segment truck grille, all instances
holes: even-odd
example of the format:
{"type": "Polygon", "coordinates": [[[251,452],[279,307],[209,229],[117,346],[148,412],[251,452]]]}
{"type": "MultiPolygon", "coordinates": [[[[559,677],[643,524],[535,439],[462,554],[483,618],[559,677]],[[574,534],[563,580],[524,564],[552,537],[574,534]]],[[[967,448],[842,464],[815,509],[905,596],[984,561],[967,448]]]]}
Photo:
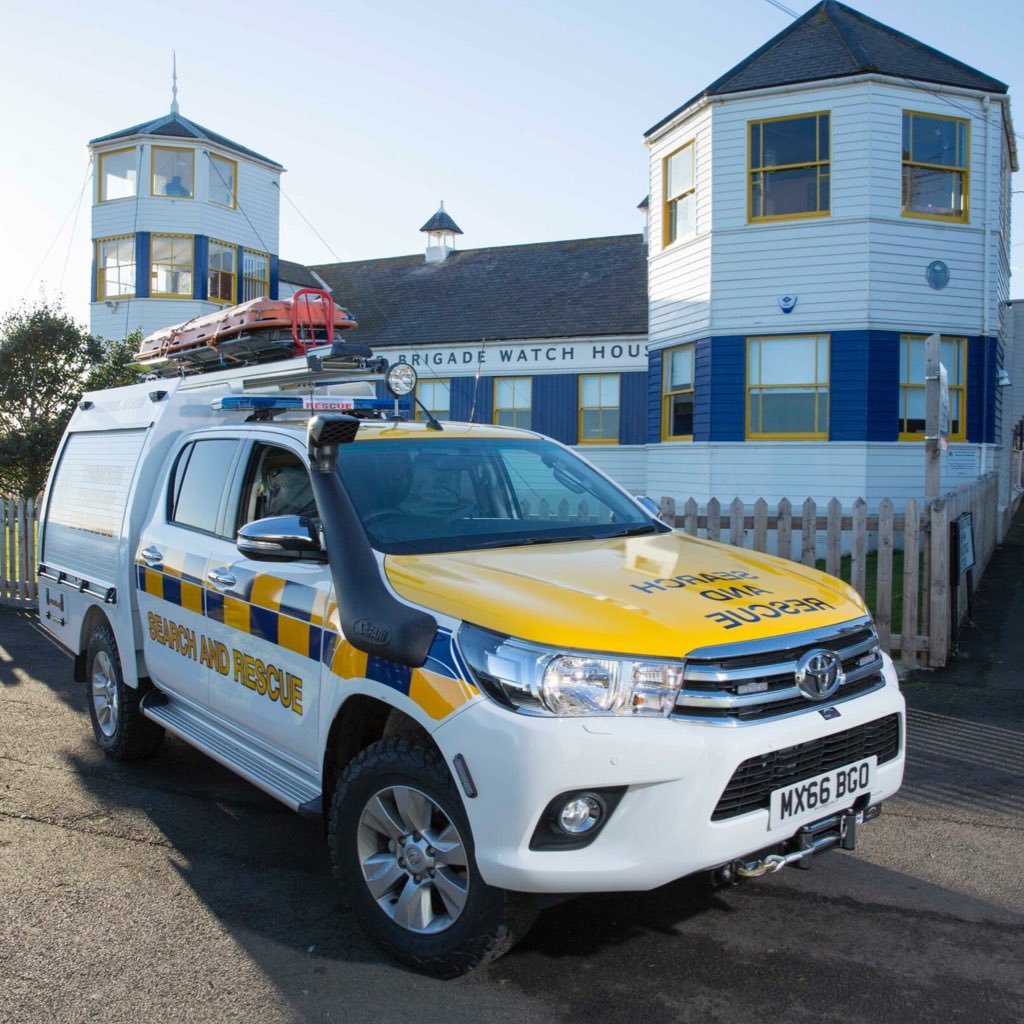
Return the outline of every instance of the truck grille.
{"type": "Polygon", "coordinates": [[[900,722],[897,713],[884,718],[825,737],[747,759],[737,768],[712,814],[712,820],[727,819],[756,810],[769,808],[772,791],[873,755],[882,764],[897,757],[900,747],[900,722]]]}
{"type": "Polygon", "coordinates": [[[872,691],[884,685],[878,639],[870,619],[864,618],[841,625],[803,632],[769,640],[724,645],[695,651],[685,660],[683,688],[678,696],[673,714],[675,718],[714,724],[734,725],[759,721],[788,714],[810,711],[872,691]],[[796,662],[805,652],[816,648],[825,648],[835,651],[842,660],[845,679],[838,691],[824,702],[809,701],[795,683],[796,662]]]}

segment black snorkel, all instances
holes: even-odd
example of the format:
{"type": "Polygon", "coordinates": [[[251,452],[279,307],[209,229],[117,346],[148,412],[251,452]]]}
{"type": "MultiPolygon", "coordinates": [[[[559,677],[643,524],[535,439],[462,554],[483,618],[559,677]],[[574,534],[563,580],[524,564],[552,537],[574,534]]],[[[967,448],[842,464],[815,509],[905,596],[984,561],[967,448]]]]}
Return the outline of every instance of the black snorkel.
{"type": "Polygon", "coordinates": [[[361,651],[411,667],[423,666],[437,630],[436,620],[431,615],[400,602],[388,588],[356,509],[336,470],[341,447],[354,441],[359,428],[359,419],[345,414],[318,414],[310,420],[307,435],[312,487],[321,518],[342,631],[348,642],[361,651]]]}

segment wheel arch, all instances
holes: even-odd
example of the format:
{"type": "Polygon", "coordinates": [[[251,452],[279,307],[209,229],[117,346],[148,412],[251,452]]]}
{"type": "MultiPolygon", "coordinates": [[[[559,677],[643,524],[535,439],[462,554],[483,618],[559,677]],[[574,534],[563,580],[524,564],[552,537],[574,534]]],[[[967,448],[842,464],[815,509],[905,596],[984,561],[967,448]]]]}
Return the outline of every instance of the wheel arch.
{"type": "Polygon", "coordinates": [[[409,714],[374,696],[363,694],[356,694],[347,698],[335,713],[324,748],[323,765],[323,803],[326,825],[326,811],[330,806],[337,781],[344,769],[362,750],[381,739],[402,733],[415,733],[417,742],[441,752],[427,730],[409,714]]]}

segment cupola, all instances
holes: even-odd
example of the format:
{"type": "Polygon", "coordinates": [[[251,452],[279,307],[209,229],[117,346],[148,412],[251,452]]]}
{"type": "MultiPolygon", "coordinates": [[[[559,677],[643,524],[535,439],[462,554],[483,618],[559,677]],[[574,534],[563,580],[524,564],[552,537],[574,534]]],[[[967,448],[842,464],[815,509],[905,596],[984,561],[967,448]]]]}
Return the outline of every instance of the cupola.
{"type": "Polygon", "coordinates": [[[441,262],[455,249],[455,236],[464,233],[445,210],[443,201],[441,201],[437,212],[421,227],[420,231],[427,234],[428,240],[426,251],[426,262],[441,262]]]}

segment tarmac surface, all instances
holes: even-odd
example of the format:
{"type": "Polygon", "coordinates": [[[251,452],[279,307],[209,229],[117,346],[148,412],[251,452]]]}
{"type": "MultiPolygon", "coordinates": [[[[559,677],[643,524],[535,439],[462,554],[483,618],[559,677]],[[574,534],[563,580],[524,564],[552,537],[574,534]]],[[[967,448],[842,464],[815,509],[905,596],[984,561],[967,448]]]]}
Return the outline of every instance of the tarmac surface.
{"type": "Polygon", "coordinates": [[[335,889],[321,832],[185,744],[170,738],[158,759],[124,765],[108,763],[92,741],[83,686],[72,682],[70,659],[52,645],[29,612],[0,611],[0,1022],[339,1021],[491,1021],[787,1022],[1019,1024],[1024,1018],[1024,511],[986,572],[954,663],[943,671],[915,673],[907,683],[909,758],[905,788],[861,834],[856,852],[826,854],[808,871],[788,870],[770,878],[715,892],[698,880],[685,880],[648,893],[579,898],[545,910],[525,942],[499,961],[454,983],[426,979],[396,966],[363,937],[335,889]]]}

